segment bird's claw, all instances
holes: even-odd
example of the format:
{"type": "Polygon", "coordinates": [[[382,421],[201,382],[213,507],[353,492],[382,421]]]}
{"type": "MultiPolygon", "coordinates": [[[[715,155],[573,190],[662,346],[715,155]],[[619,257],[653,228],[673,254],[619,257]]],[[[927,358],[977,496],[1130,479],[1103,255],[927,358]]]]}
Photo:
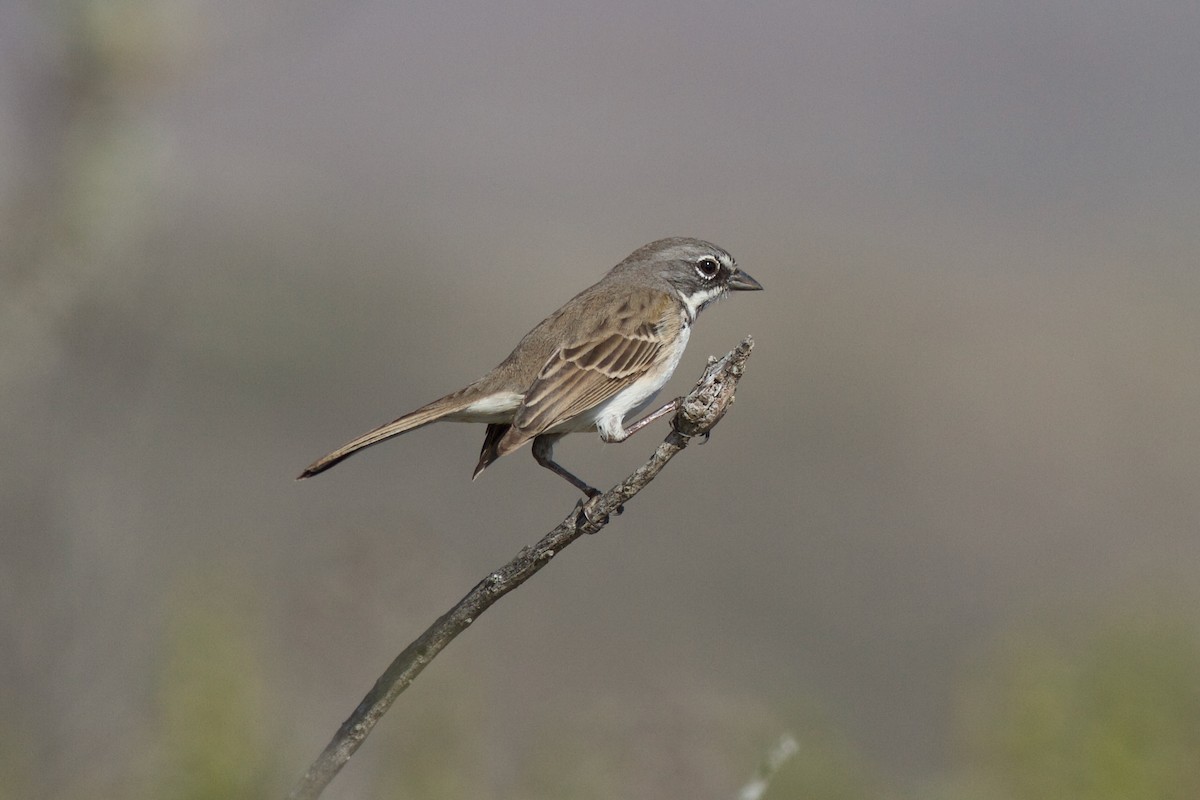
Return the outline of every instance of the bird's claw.
{"type": "MultiPolygon", "coordinates": [[[[598,512],[597,507],[599,498],[602,497],[602,493],[594,489],[587,493],[587,499],[580,498],[575,507],[578,509],[577,524],[584,533],[592,534],[598,532],[600,528],[610,520],[609,512],[598,512]]],[[[623,513],[624,508],[621,504],[611,511],[611,516],[618,516],[623,513]]]]}
{"type": "Polygon", "coordinates": [[[597,533],[602,525],[607,522],[607,515],[597,514],[592,497],[585,501],[581,499],[577,505],[578,513],[576,520],[577,527],[583,532],[589,534],[597,533]]]}

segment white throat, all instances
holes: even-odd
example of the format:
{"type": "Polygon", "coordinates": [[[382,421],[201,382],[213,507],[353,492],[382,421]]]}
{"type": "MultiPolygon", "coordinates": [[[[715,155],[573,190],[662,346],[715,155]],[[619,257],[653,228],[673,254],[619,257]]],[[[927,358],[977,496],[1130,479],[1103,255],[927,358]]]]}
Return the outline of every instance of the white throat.
{"type": "Polygon", "coordinates": [[[711,302],[721,297],[725,291],[724,287],[716,286],[703,288],[690,295],[681,294],[680,298],[684,305],[686,316],[686,323],[689,325],[693,323],[702,309],[711,302]]]}

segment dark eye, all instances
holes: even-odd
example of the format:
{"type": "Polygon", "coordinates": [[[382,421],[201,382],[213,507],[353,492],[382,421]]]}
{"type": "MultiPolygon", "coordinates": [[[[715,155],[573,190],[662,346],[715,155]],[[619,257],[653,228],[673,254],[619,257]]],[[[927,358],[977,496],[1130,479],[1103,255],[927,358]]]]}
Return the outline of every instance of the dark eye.
{"type": "Polygon", "coordinates": [[[720,265],[718,261],[711,257],[703,257],[696,262],[696,267],[697,271],[702,278],[710,279],[716,276],[720,269],[720,265]]]}

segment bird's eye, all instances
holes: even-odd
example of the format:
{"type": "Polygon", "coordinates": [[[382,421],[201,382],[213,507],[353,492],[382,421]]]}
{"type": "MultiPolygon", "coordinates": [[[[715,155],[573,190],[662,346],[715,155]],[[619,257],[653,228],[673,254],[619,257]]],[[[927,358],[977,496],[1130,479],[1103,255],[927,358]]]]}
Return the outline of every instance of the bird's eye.
{"type": "Polygon", "coordinates": [[[700,259],[696,262],[696,269],[699,275],[706,280],[711,279],[717,275],[720,269],[720,264],[715,258],[705,256],[700,259]]]}

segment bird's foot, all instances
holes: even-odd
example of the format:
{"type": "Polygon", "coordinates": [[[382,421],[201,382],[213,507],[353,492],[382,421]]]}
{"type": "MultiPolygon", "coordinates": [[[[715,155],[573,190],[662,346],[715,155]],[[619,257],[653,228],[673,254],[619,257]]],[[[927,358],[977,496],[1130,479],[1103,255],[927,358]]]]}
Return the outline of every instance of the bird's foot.
{"type": "MultiPolygon", "coordinates": [[[[598,505],[603,493],[589,486],[586,499],[582,498],[577,502],[576,507],[578,511],[577,524],[583,532],[590,534],[598,532],[609,520],[609,513],[600,511],[598,505]]],[[[610,513],[614,516],[618,516],[624,512],[624,506],[620,505],[610,513]]]]}

